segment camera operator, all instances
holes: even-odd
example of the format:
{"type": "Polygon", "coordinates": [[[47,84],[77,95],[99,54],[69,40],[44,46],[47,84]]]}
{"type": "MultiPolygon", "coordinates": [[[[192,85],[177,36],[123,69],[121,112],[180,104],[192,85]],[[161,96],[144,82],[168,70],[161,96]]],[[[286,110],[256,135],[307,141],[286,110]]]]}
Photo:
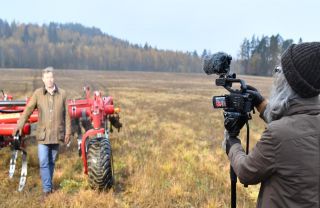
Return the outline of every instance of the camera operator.
{"type": "Polygon", "coordinates": [[[242,183],[249,185],[261,183],[260,192],[258,198],[257,207],[287,207],[291,208],[300,207],[320,207],[320,101],[319,97],[320,91],[320,42],[308,42],[310,43],[293,44],[281,55],[281,66],[275,69],[273,85],[268,103],[255,88],[249,86],[248,91],[253,98],[253,104],[260,113],[260,117],[264,119],[267,123],[267,127],[256,145],[250,153],[246,155],[237,136],[245,122],[236,120],[225,122],[226,134],[226,150],[232,166],[236,174],[242,183]]]}

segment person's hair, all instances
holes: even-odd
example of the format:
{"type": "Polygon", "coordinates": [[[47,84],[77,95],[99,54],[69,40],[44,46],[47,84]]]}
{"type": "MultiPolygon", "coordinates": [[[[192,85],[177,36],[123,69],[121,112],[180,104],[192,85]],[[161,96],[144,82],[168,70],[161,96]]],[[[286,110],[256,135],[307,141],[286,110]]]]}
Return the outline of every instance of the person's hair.
{"type": "Polygon", "coordinates": [[[42,78],[43,76],[43,75],[49,73],[53,73],[54,72],[54,68],[50,66],[51,67],[48,67],[42,70],[42,78]]]}
{"type": "Polygon", "coordinates": [[[289,106],[289,102],[291,99],[299,97],[299,95],[293,91],[286,79],[284,74],[280,71],[280,72],[276,73],[274,79],[269,99],[269,102],[265,109],[264,116],[268,123],[274,120],[280,119],[288,108],[289,106]]]}

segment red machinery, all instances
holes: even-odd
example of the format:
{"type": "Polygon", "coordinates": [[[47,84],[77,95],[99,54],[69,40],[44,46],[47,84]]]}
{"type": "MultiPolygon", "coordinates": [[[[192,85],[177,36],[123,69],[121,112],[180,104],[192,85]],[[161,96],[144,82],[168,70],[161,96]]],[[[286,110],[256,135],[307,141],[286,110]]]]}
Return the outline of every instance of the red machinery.
{"type": "MultiPolygon", "coordinates": [[[[92,100],[90,97],[90,91],[88,87],[85,88],[86,96],[84,99],[76,99],[68,100],[68,110],[71,118],[74,119],[90,121],[91,126],[82,137],[81,144],[81,150],[84,167],[84,171],[89,177],[89,183],[92,188],[103,190],[110,188],[113,183],[113,170],[111,145],[109,139],[109,131],[108,124],[110,121],[110,132],[112,132],[112,125],[119,130],[123,126],[119,121],[120,108],[114,108],[112,97],[102,97],[100,92],[95,91],[92,100]]],[[[15,165],[18,151],[22,151],[22,166],[19,187],[19,191],[21,191],[25,184],[27,172],[27,162],[26,158],[27,154],[24,148],[24,136],[31,134],[30,124],[38,121],[38,112],[35,110],[23,128],[22,136],[12,136],[13,132],[16,127],[17,122],[26,105],[28,100],[23,101],[13,100],[11,96],[8,96],[3,93],[2,99],[0,96],[0,149],[7,146],[11,145],[13,150],[10,165],[9,176],[12,177],[15,169],[15,165]]]]}
{"type": "Polygon", "coordinates": [[[100,91],[95,91],[94,94],[93,99],[90,98],[90,91],[88,87],[84,88],[86,94],[85,99],[70,100],[68,101],[69,111],[71,118],[91,121],[91,128],[86,128],[86,133],[82,136],[81,143],[81,153],[84,166],[84,170],[85,174],[88,174],[90,186],[95,189],[103,190],[111,188],[113,181],[113,166],[111,144],[110,145],[108,123],[110,123],[110,132],[112,132],[112,125],[119,130],[123,126],[119,121],[119,116],[120,108],[114,108],[112,97],[102,97],[100,91]]]}
{"type": "Polygon", "coordinates": [[[24,187],[26,181],[27,171],[27,153],[25,150],[24,140],[24,136],[30,134],[30,123],[37,122],[38,118],[38,112],[36,111],[33,112],[28,121],[23,128],[21,137],[17,135],[18,136],[12,136],[13,132],[16,127],[17,122],[19,118],[25,107],[27,100],[17,100],[13,101],[12,96],[5,94],[1,89],[2,95],[0,98],[0,149],[7,146],[11,144],[12,148],[12,152],[10,162],[9,177],[12,178],[14,174],[16,162],[19,150],[22,154],[22,164],[20,181],[18,190],[21,191],[24,187]]]}

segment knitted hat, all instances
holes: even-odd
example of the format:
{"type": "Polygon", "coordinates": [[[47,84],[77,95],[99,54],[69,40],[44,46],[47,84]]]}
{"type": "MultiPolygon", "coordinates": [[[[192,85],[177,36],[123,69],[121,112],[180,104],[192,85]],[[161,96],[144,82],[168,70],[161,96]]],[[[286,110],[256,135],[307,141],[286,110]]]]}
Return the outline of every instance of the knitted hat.
{"type": "Polygon", "coordinates": [[[281,63],[284,74],[289,84],[292,88],[300,97],[304,98],[308,98],[316,96],[320,94],[320,42],[307,42],[305,43],[297,44],[293,44],[289,46],[287,50],[282,54],[281,59],[281,63]]]}

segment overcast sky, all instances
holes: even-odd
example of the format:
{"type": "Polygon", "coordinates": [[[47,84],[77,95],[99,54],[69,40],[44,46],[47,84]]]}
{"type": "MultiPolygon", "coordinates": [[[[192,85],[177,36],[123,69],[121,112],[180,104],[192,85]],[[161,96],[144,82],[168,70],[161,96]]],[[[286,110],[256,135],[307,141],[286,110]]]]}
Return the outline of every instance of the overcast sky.
{"type": "Polygon", "coordinates": [[[147,43],[159,49],[166,49],[184,51],[192,51],[197,50],[200,55],[204,49],[208,49],[212,52],[224,51],[234,56],[238,54],[240,45],[244,38],[251,38],[253,34],[257,36],[279,34],[285,39],[292,38],[296,43],[300,37],[305,41],[320,41],[320,0],[306,0],[302,1],[294,0],[231,0],[227,1],[221,0],[115,0],[54,0],[49,1],[41,0],[5,0],[0,2],[0,18],[10,22],[14,20],[21,23],[36,23],[40,24],[52,22],[65,23],[80,23],[86,26],[100,28],[103,32],[131,42],[143,45],[147,43]]]}

